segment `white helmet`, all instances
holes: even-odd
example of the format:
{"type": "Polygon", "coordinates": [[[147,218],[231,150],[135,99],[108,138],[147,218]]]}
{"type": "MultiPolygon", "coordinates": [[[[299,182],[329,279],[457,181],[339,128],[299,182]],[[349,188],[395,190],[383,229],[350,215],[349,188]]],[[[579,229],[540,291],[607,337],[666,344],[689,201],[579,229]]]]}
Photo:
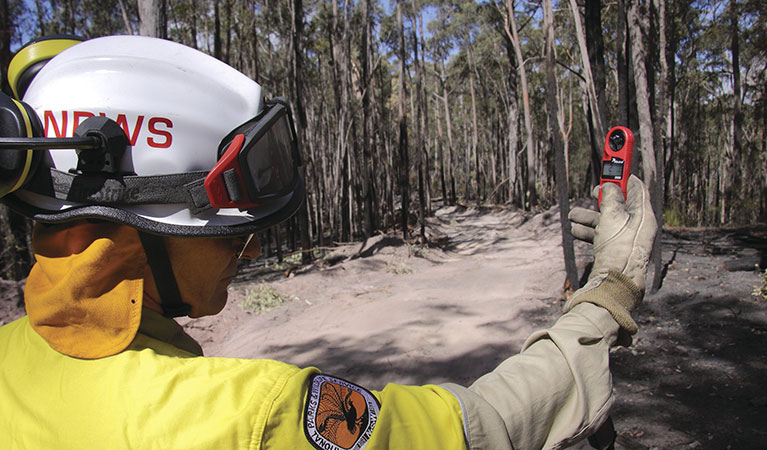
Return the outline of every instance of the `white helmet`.
{"type": "Polygon", "coordinates": [[[2,198],[8,206],[38,221],[53,223],[82,218],[99,218],[120,222],[151,233],[184,236],[223,236],[246,235],[278,223],[294,215],[304,200],[304,187],[298,169],[300,162],[290,110],[284,101],[265,101],[260,86],[243,74],[204,53],[170,41],[138,36],[110,36],[77,43],[53,57],[31,80],[22,100],[38,115],[43,135],[49,138],[84,136],[104,136],[98,128],[119,125],[129,141],[117,153],[89,150],[48,150],[15,191],[2,198]],[[101,165],[92,166],[94,154],[101,165]]]}

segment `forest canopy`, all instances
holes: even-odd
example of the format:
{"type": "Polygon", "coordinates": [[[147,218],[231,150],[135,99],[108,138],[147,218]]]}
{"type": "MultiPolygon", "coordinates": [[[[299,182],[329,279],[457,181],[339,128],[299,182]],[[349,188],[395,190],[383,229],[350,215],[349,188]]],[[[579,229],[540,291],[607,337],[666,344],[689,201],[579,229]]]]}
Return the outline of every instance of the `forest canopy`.
{"type": "MultiPolygon", "coordinates": [[[[302,149],[307,190],[306,213],[275,231],[277,243],[284,234],[294,250],[364,237],[395,228],[413,235],[437,206],[457,204],[507,204],[534,210],[586,196],[598,181],[605,132],[616,125],[628,126],[636,137],[633,171],[650,186],[656,213],[664,224],[694,226],[765,222],[767,211],[767,18],[763,0],[598,0],[488,1],[358,0],[341,1],[291,0],[0,0],[0,59],[4,80],[11,55],[30,39],[50,34],[71,34],[89,38],[117,34],[144,34],[173,40],[198,49],[224,61],[260,83],[270,95],[287,97],[293,108],[302,149]]],[[[2,278],[21,278],[29,266],[28,221],[2,209],[2,278]]]]}

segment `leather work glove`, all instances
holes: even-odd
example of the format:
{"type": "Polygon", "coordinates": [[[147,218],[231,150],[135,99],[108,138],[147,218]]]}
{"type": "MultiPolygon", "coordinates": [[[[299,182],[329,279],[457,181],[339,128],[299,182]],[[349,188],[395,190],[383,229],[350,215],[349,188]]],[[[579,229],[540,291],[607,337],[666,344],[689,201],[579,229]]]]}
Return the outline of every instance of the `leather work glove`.
{"type": "MultiPolygon", "coordinates": [[[[620,188],[615,183],[605,183],[602,187],[601,213],[583,208],[573,208],[568,217],[573,222],[572,233],[578,239],[593,243],[594,264],[587,283],[573,294],[564,307],[565,313],[581,302],[594,303],[608,310],[621,327],[618,343],[627,346],[631,343],[631,335],[636,334],[638,327],[629,314],[641,301],[644,295],[648,262],[657,230],[657,224],[651,207],[649,192],[641,180],[632,174],[628,184],[626,201],[620,188]]],[[[598,195],[600,187],[595,187],[594,194],[598,195]]]]}

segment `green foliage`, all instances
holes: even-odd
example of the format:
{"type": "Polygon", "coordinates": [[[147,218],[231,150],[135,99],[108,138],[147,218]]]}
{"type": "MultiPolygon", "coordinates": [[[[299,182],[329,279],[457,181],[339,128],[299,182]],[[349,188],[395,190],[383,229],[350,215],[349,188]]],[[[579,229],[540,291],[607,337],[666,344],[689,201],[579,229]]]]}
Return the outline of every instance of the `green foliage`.
{"type": "Polygon", "coordinates": [[[404,275],[413,273],[413,269],[408,265],[404,263],[395,263],[391,262],[387,264],[387,271],[396,275],[404,275]]]}
{"type": "Polygon", "coordinates": [[[663,219],[664,221],[664,225],[671,226],[689,226],[690,222],[688,218],[683,214],[678,207],[665,207],[663,219]]]}
{"type": "Polygon", "coordinates": [[[419,244],[407,244],[408,256],[411,257],[417,257],[422,258],[426,257],[427,253],[427,247],[423,245],[419,244]]]}
{"type": "MultiPolygon", "coordinates": [[[[264,270],[271,271],[283,271],[291,267],[301,265],[302,256],[301,252],[294,252],[284,257],[282,263],[276,260],[272,262],[266,261],[264,266],[264,270]]],[[[318,252],[314,251],[313,254],[313,258],[316,258],[318,256],[318,252]]]]}
{"type": "Polygon", "coordinates": [[[294,301],[298,298],[294,296],[284,297],[273,287],[266,283],[259,283],[261,284],[247,290],[246,297],[240,304],[242,310],[259,313],[264,312],[280,306],[287,301],[294,301]]]}
{"type": "Polygon", "coordinates": [[[766,268],[760,277],[761,279],[761,285],[754,286],[754,291],[753,289],[752,295],[763,301],[767,301],[767,270],[766,268]]]}

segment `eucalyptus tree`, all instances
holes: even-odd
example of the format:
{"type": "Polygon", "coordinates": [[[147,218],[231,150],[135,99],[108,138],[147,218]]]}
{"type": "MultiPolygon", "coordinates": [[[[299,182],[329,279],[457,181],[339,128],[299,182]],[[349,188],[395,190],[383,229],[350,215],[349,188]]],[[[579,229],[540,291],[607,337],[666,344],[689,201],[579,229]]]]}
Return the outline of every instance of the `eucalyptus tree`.
{"type": "Polygon", "coordinates": [[[408,236],[408,231],[410,200],[409,166],[408,131],[407,122],[406,99],[407,95],[406,80],[406,56],[403,0],[397,0],[396,10],[398,37],[398,74],[399,78],[398,109],[398,123],[399,135],[398,142],[399,164],[399,187],[401,199],[401,223],[403,235],[403,239],[407,240],[408,236]]]}
{"type": "Polygon", "coordinates": [[[589,124],[589,134],[591,146],[591,182],[595,185],[598,181],[601,168],[602,146],[607,128],[607,124],[605,90],[604,46],[602,37],[601,0],[586,0],[585,5],[585,28],[581,21],[580,12],[575,0],[569,0],[575,28],[585,83],[589,124]]]}
{"type": "Polygon", "coordinates": [[[560,215],[562,244],[566,271],[567,283],[574,289],[578,288],[578,273],[575,258],[573,239],[568,218],[569,210],[569,191],[566,170],[565,155],[562,131],[558,117],[558,109],[557,96],[559,89],[556,70],[556,55],[554,25],[554,16],[552,0],[543,0],[543,21],[545,40],[546,76],[547,104],[550,142],[555,154],[555,168],[560,215]]]}
{"type": "Polygon", "coordinates": [[[167,28],[167,0],[137,0],[139,22],[138,33],[141,35],[155,37],[165,39],[168,37],[167,28]]]}
{"type": "Polygon", "coordinates": [[[518,79],[517,62],[512,35],[507,32],[507,23],[503,12],[505,7],[495,4],[489,9],[488,24],[501,38],[505,53],[508,70],[505,77],[505,81],[507,86],[506,93],[502,98],[502,102],[507,112],[506,131],[507,161],[506,179],[508,186],[508,201],[522,206],[524,202],[519,202],[523,189],[521,185],[521,177],[519,171],[518,155],[519,151],[519,110],[517,77],[518,79]]]}
{"type": "Polygon", "coordinates": [[[433,62],[430,68],[435,80],[434,87],[432,94],[436,101],[435,112],[438,135],[437,139],[440,158],[440,173],[443,204],[454,204],[456,200],[456,187],[453,130],[450,107],[450,99],[453,93],[448,82],[448,74],[446,68],[448,58],[454,47],[454,41],[453,36],[448,27],[450,15],[450,10],[440,7],[437,11],[436,18],[428,24],[428,29],[431,35],[427,43],[427,48],[433,62]],[[441,116],[444,118],[445,132],[443,137],[441,116]],[[439,111],[445,112],[443,116],[439,111]]]}
{"type": "Polygon", "coordinates": [[[505,12],[507,32],[513,46],[517,63],[518,72],[520,77],[520,86],[522,93],[524,120],[526,135],[527,168],[526,179],[526,206],[531,208],[537,204],[537,195],[535,179],[535,169],[536,151],[530,107],[530,98],[527,76],[527,71],[525,67],[525,59],[522,52],[522,44],[520,40],[517,24],[515,16],[516,12],[514,0],[505,0],[506,11],[505,12]]]}
{"type": "Polygon", "coordinates": [[[425,184],[424,176],[428,177],[428,132],[427,128],[428,106],[426,99],[424,84],[424,71],[425,61],[423,60],[424,54],[422,42],[423,36],[422,18],[424,2],[419,3],[418,0],[411,0],[410,17],[412,28],[413,63],[415,70],[415,80],[414,84],[416,112],[415,122],[416,136],[416,166],[419,212],[419,237],[421,242],[425,242],[425,220],[428,213],[427,200],[429,189],[425,184]],[[419,29],[421,36],[419,41],[419,29]]]}

